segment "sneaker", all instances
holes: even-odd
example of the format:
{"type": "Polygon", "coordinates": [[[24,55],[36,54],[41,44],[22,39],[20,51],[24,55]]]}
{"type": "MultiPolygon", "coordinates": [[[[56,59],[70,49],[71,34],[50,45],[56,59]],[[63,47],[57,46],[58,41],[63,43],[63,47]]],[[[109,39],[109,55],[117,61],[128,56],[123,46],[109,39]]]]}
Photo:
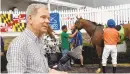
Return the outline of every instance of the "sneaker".
{"type": "Polygon", "coordinates": [[[84,67],[84,65],[80,65],[80,67],[84,67]]]}
{"type": "Polygon", "coordinates": [[[73,64],[75,63],[71,61],[72,66],[73,64]]]}
{"type": "Polygon", "coordinates": [[[71,60],[71,64],[73,65],[74,64],[74,60],[71,60]]]}
{"type": "Polygon", "coordinates": [[[58,67],[58,65],[54,65],[53,68],[54,69],[58,67]]]}

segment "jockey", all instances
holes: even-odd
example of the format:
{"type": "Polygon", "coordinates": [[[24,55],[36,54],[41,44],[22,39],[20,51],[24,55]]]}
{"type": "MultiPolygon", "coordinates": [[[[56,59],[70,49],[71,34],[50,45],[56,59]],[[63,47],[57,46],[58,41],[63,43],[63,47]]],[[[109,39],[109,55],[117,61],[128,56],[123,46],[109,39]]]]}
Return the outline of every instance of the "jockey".
{"type": "Polygon", "coordinates": [[[105,44],[102,57],[102,64],[103,68],[102,66],[103,70],[103,73],[107,72],[105,70],[105,68],[107,63],[107,59],[109,56],[109,54],[111,54],[113,67],[113,73],[117,72],[116,71],[117,59],[117,43],[121,40],[119,38],[119,34],[117,30],[114,28],[116,24],[114,20],[113,19],[109,19],[107,22],[108,29],[107,27],[106,29],[105,27],[103,36],[104,40],[104,46],[105,44]]]}
{"type": "Polygon", "coordinates": [[[116,24],[114,20],[113,19],[109,19],[107,22],[107,26],[111,28],[114,28],[116,24]]]}

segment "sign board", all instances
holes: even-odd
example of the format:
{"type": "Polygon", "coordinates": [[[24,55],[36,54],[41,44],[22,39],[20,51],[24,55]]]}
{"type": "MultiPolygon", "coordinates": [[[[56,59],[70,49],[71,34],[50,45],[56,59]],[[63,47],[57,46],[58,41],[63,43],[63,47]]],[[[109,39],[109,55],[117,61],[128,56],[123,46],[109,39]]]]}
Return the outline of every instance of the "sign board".
{"type": "Polygon", "coordinates": [[[60,30],[60,24],[59,13],[50,13],[50,25],[53,30],[60,30]]]}

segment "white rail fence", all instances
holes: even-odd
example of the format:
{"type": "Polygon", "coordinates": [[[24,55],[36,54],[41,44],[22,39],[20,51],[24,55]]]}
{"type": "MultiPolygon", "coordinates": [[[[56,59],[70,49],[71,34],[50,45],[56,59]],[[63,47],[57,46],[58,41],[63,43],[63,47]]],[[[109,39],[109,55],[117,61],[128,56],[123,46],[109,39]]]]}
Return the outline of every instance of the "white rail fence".
{"type": "Polygon", "coordinates": [[[90,20],[104,25],[105,23],[106,25],[107,20],[110,19],[110,18],[115,20],[117,25],[121,24],[125,24],[130,23],[130,4],[126,4],[124,5],[108,6],[104,7],[104,6],[98,8],[82,9],[69,10],[55,11],[52,12],[58,12],[60,15],[60,24],[63,25],[68,25],[66,26],[70,27],[70,25],[74,24],[75,20],[76,22],[76,17],[77,15],[82,17],[82,18],[90,20]]]}
{"type": "MultiPolygon", "coordinates": [[[[50,11],[53,13],[53,12],[55,13],[56,12],[60,14],[60,28],[62,25],[66,25],[70,28],[71,25],[75,23],[76,19],[76,17],[77,15],[82,17],[82,18],[90,20],[101,24],[105,25],[108,19],[110,19],[110,18],[115,20],[117,25],[121,24],[125,24],[130,23],[130,4],[126,4],[122,5],[108,6],[104,7],[104,6],[96,8],[89,8],[81,9],[67,10],[57,11],[59,10],[54,11],[50,11]]],[[[25,14],[25,11],[20,11],[15,13],[6,11],[0,11],[0,14],[13,14],[13,15],[17,14],[15,15],[20,14],[25,14]]],[[[0,21],[0,26],[3,25],[0,21]]]]}

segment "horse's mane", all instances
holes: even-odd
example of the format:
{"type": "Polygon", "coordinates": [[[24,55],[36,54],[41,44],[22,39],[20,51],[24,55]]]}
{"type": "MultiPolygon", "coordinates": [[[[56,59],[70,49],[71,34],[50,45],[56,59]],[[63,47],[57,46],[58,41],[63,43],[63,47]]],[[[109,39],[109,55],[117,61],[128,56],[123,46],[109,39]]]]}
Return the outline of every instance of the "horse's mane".
{"type": "Polygon", "coordinates": [[[101,24],[99,24],[95,22],[89,20],[85,20],[91,22],[92,23],[96,26],[104,26],[101,24]]]}
{"type": "MultiPolygon", "coordinates": [[[[78,19],[83,19],[83,20],[91,22],[93,25],[98,26],[104,26],[101,24],[99,24],[93,21],[88,20],[81,18],[78,19]]],[[[75,22],[75,24],[80,21],[78,20],[75,22]]]]}

